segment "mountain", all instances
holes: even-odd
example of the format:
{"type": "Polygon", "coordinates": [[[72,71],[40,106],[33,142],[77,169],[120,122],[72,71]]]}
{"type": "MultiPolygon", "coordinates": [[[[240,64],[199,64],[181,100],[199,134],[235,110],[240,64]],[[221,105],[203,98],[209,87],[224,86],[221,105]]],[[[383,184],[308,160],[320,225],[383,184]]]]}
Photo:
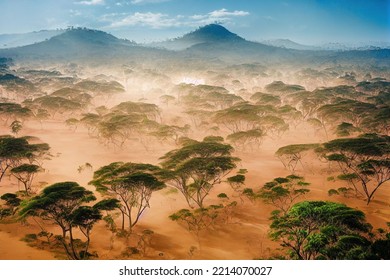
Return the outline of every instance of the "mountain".
{"type": "Polygon", "coordinates": [[[273,40],[267,40],[260,42],[267,45],[272,46],[290,49],[301,50],[319,50],[319,48],[314,46],[305,45],[297,43],[288,39],[277,39],[273,40]]]}
{"type": "Polygon", "coordinates": [[[223,43],[242,42],[246,40],[231,32],[224,27],[220,25],[216,24],[208,24],[210,25],[203,26],[192,32],[188,33],[181,37],[166,41],[153,43],[148,46],[159,47],[168,49],[173,50],[182,50],[198,44],[207,43],[223,43]]]}
{"type": "Polygon", "coordinates": [[[42,58],[46,59],[51,58],[62,59],[76,59],[86,57],[94,57],[98,58],[102,56],[119,55],[128,50],[129,48],[136,47],[136,44],[127,40],[119,39],[112,35],[102,31],[83,28],[71,28],[73,29],[68,29],[64,32],[45,41],[21,47],[0,50],[0,56],[15,58],[32,58],[38,59],[42,58]]]}
{"type": "Polygon", "coordinates": [[[3,48],[11,48],[23,46],[33,44],[35,43],[44,41],[51,38],[51,37],[59,35],[64,32],[66,31],[61,29],[59,30],[43,30],[35,32],[26,33],[18,34],[0,34],[0,49],[3,48]]]}
{"type": "Polygon", "coordinates": [[[68,29],[62,33],[42,42],[16,48],[0,49],[0,57],[10,58],[16,61],[38,60],[55,62],[59,61],[74,62],[86,62],[96,65],[104,65],[108,63],[129,63],[138,62],[143,63],[180,64],[185,66],[191,61],[195,63],[218,63],[222,62],[231,63],[248,63],[257,62],[267,64],[279,64],[322,63],[346,61],[377,63],[379,65],[387,65],[390,59],[389,49],[381,49],[346,51],[341,52],[322,50],[300,50],[283,47],[272,46],[261,43],[248,41],[217,24],[211,24],[200,28],[181,37],[168,41],[162,42],[159,48],[139,45],[131,41],[121,39],[102,31],[83,28],[74,28],[68,29]]]}

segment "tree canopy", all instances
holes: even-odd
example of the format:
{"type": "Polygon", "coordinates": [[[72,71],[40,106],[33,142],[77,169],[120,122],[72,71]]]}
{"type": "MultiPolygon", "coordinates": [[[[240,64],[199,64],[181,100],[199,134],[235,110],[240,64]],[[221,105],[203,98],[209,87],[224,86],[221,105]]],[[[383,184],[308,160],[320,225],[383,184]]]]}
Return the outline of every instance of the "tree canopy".
{"type": "Polygon", "coordinates": [[[339,203],[320,201],[305,201],[293,205],[289,211],[281,216],[279,212],[274,214],[271,219],[270,236],[273,240],[280,242],[281,246],[289,249],[291,259],[346,259],[365,258],[365,249],[369,243],[365,235],[370,231],[371,227],[365,220],[365,216],[363,212],[351,208],[339,203]]]}
{"type": "Polygon", "coordinates": [[[90,183],[93,184],[100,193],[110,196],[119,200],[121,204],[119,208],[122,214],[122,229],[124,229],[125,216],[127,216],[128,222],[128,226],[130,230],[136,225],[143,212],[150,206],[149,202],[154,191],[157,191],[165,187],[164,183],[160,178],[161,169],[159,167],[149,164],[135,163],[114,162],[110,164],[102,167],[95,171],[93,179],[90,183]]]}
{"type": "Polygon", "coordinates": [[[322,147],[316,150],[331,162],[337,162],[343,175],[353,175],[353,178],[359,181],[363,192],[365,195],[367,200],[367,204],[369,204],[377,191],[385,182],[390,180],[390,162],[389,158],[390,152],[390,136],[373,134],[364,134],[354,138],[347,138],[337,139],[324,143],[322,147]]]}
{"type": "MultiPolygon", "coordinates": [[[[98,205],[92,206],[83,205],[97,199],[92,192],[87,190],[75,182],[60,182],[49,186],[42,190],[41,194],[36,196],[22,204],[19,212],[20,218],[25,218],[29,216],[37,216],[43,219],[51,221],[62,229],[62,235],[58,237],[65,249],[67,256],[71,259],[82,259],[88,257],[88,250],[90,239],[90,232],[94,223],[101,219],[100,209],[98,205]],[[79,228],[82,233],[86,236],[87,240],[83,246],[79,246],[75,243],[74,232],[74,228],[79,228]]],[[[114,202],[111,206],[116,206],[114,202]]]]}
{"type": "Polygon", "coordinates": [[[203,207],[204,200],[211,190],[216,184],[220,183],[222,178],[229,173],[232,169],[236,167],[236,163],[239,159],[231,156],[233,149],[230,145],[220,142],[221,138],[207,137],[201,142],[195,140],[184,142],[181,148],[170,151],[161,158],[163,160],[161,164],[166,171],[165,173],[166,179],[170,181],[184,196],[190,207],[195,203],[199,207],[203,207]]]}

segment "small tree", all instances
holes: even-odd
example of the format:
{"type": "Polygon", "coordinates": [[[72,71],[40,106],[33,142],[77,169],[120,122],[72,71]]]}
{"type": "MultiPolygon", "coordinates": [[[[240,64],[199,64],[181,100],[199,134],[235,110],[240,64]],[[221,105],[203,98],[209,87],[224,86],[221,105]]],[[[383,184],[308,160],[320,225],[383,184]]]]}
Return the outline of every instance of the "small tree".
{"type": "Polygon", "coordinates": [[[170,102],[174,102],[176,99],[174,96],[170,95],[163,95],[161,96],[160,97],[160,101],[168,107],[170,102]]]}
{"type": "Polygon", "coordinates": [[[17,136],[19,132],[20,132],[23,127],[22,123],[20,121],[16,120],[12,122],[10,126],[11,130],[12,133],[17,136]]]}
{"type": "Polygon", "coordinates": [[[310,191],[306,187],[310,183],[305,182],[303,177],[298,176],[294,175],[290,175],[284,178],[279,177],[270,182],[265,183],[265,184],[259,192],[259,198],[263,200],[267,204],[273,205],[278,209],[285,213],[289,210],[293,202],[310,191]]]}
{"type": "Polygon", "coordinates": [[[292,144],[294,145],[289,145],[282,147],[277,150],[275,154],[280,160],[285,167],[292,172],[294,172],[298,163],[300,163],[303,168],[304,168],[302,161],[302,159],[305,155],[305,153],[307,153],[312,150],[313,150],[319,146],[319,144],[292,144]]]}
{"type": "Polygon", "coordinates": [[[0,137],[0,181],[9,168],[16,167],[20,163],[22,159],[26,158],[28,153],[30,152],[31,148],[28,142],[25,138],[16,138],[8,136],[0,137]]]}
{"type": "Polygon", "coordinates": [[[32,183],[36,174],[42,170],[38,165],[30,164],[22,164],[22,165],[15,167],[10,170],[12,175],[20,181],[24,186],[26,194],[29,195],[31,194],[31,189],[32,183]]]}
{"type": "Polygon", "coordinates": [[[10,214],[12,215],[16,212],[17,206],[18,208],[22,200],[19,198],[18,198],[16,194],[12,193],[4,193],[0,198],[0,199],[5,201],[6,202],[5,204],[8,208],[10,210],[10,214]]]}
{"type": "Polygon", "coordinates": [[[21,206],[19,213],[21,218],[26,218],[29,216],[37,216],[45,220],[49,220],[61,228],[62,233],[58,238],[63,245],[67,256],[71,259],[83,259],[89,257],[88,250],[90,239],[90,232],[94,223],[102,218],[100,212],[98,205],[94,207],[82,205],[96,199],[92,192],[87,190],[83,187],[79,186],[76,182],[62,182],[51,185],[45,188],[40,195],[34,197],[21,206]],[[87,242],[81,245],[75,243],[74,230],[78,227],[87,238],[87,242]]]}

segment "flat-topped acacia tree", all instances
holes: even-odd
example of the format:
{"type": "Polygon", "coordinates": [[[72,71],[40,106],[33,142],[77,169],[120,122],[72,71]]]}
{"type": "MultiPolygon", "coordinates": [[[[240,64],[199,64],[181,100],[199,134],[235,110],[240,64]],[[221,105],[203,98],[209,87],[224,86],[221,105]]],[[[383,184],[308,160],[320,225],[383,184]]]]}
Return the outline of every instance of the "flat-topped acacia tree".
{"type": "Polygon", "coordinates": [[[230,154],[233,152],[232,146],[222,143],[224,138],[211,136],[204,138],[201,142],[189,139],[182,144],[181,148],[173,150],[163,156],[161,164],[165,171],[165,179],[172,183],[174,187],[178,189],[184,196],[189,206],[194,208],[194,203],[198,208],[203,208],[204,204],[204,200],[215,185],[222,182],[222,178],[226,176],[230,171],[236,167],[236,162],[240,160],[230,154]]]}
{"type": "Polygon", "coordinates": [[[122,214],[122,231],[125,227],[125,216],[127,216],[129,231],[137,224],[143,212],[150,206],[149,202],[154,191],[158,191],[165,187],[164,183],[160,178],[161,169],[157,166],[149,164],[135,163],[114,162],[102,167],[95,171],[93,179],[90,183],[96,187],[97,191],[105,195],[118,199],[121,203],[119,208],[122,214]]]}
{"type": "Polygon", "coordinates": [[[11,174],[21,182],[24,186],[25,191],[26,195],[30,195],[31,193],[31,189],[33,180],[36,174],[37,173],[42,171],[42,170],[38,165],[32,164],[23,164],[18,166],[11,169],[11,174]]]}
{"type": "Polygon", "coordinates": [[[8,135],[0,136],[0,182],[8,169],[16,167],[27,161],[31,164],[36,163],[41,167],[42,163],[41,160],[45,159],[49,154],[50,149],[49,145],[45,143],[31,144],[29,142],[33,137],[25,136],[27,137],[13,137],[8,135]]]}
{"type": "Polygon", "coordinates": [[[21,218],[26,218],[29,216],[37,216],[45,220],[49,220],[61,228],[61,235],[57,237],[63,245],[68,258],[75,260],[89,258],[88,250],[90,242],[90,235],[93,225],[102,218],[100,210],[110,210],[118,206],[116,200],[111,200],[111,203],[98,203],[93,206],[84,205],[97,199],[92,192],[87,190],[75,182],[60,182],[47,187],[38,195],[27,201],[21,205],[19,213],[21,218]],[[76,244],[74,236],[74,231],[78,228],[87,240],[82,245],[76,244]]]}
{"type": "Polygon", "coordinates": [[[285,167],[286,168],[292,172],[294,172],[297,165],[299,163],[303,166],[302,159],[306,153],[313,150],[319,146],[319,144],[294,144],[290,145],[284,146],[278,149],[275,154],[280,160],[285,167]]]}
{"type": "Polygon", "coordinates": [[[367,200],[367,205],[371,202],[375,194],[384,183],[390,180],[390,136],[373,134],[364,134],[354,138],[349,138],[337,139],[324,143],[322,147],[316,150],[330,161],[337,162],[340,169],[343,175],[352,177],[359,182],[362,190],[367,200]]]}

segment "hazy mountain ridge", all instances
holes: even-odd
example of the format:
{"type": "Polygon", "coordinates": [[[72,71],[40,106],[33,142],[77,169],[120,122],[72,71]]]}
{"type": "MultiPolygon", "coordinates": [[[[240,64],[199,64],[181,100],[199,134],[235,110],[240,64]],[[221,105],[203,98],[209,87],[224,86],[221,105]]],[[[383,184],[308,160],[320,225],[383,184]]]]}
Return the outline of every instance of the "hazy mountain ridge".
{"type": "Polygon", "coordinates": [[[242,42],[246,40],[231,32],[224,27],[220,25],[216,24],[210,24],[205,26],[201,27],[196,30],[186,34],[181,37],[165,41],[152,43],[148,46],[166,48],[172,50],[180,50],[185,49],[198,44],[207,43],[214,42],[212,43],[223,42],[242,42]]]}
{"type": "Polygon", "coordinates": [[[61,34],[65,32],[67,30],[63,29],[59,29],[57,30],[42,30],[33,32],[16,34],[0,34],[0,49],[5,48],[10,48],[19,47],[32,44],[41,42],[49,39],[53,37],[61,34]]]}
{"type": "Polygon", "coordinates": [[[262,43],[271,46],[285,48],[289,49],[302,50],[321,50],[321,48],[316,46],[306,45],[295,42],[289,39],[276,39],[272,40],[264,40],[260,42],[262,43]]]}
{"type": "Polygon", "coordinates": [[[338,52],[326,50],[312,50],[291,41],[281,41],[302,48],[298,49],[268,45],[261,43],[249,41],[231,32],[221,25],[211,24],[200,28],[181,37],[158,44],[146,46],[139,45],[132,41],[120,39],[106,32],[84,28],[71,28],[60,34],[42,42],[21,47],[6,49],[0,49],[0,57],[7,57],[17,59],[65,60],[74,61],[82,59],[94,62],[100,62],[104,63],[115,60],[120,63],[126,59],[154,62],[158,60],[167,62],[170,58],[185,64],[189,60],[196,60],[208,62],[220,60],[231,63],[251,62],[274,63],[286,63],[315,62],[322,63],[332,60],[336,62],[346,59],[360,61],[373,59],[385,65],[390,58],[389,49],[378,49],[346,51],[338,52]]]}

